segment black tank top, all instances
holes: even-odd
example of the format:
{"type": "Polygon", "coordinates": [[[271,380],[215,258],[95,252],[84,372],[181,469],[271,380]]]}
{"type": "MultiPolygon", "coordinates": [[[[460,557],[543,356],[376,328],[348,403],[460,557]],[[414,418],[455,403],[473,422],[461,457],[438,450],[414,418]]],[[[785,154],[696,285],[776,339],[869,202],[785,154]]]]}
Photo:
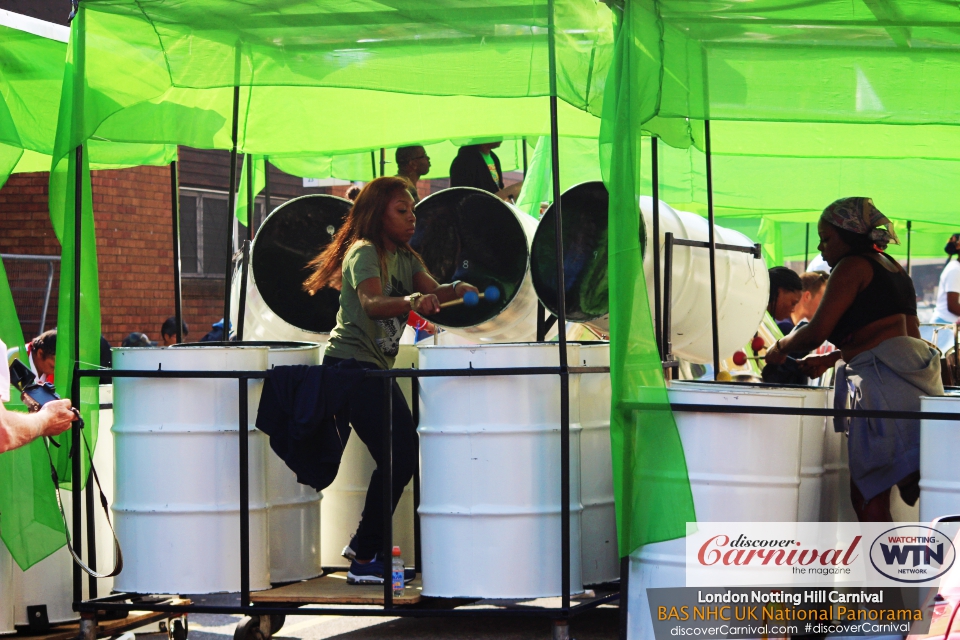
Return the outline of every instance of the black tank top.
{"type": "MultiPolygon", "coordinates": [[[[867,259],[873,270],[873,277],[870,283],[857,294],[851,305],[841,317],[827,339],[838,348],[848,341],[855,331],[873,322],[892,315],[901,314],[917,317],[916,294],[912,280],[902,268],[893,272],[889,271],[872,256],[868,254],[861,256],[867,259]]],[[[895,260],[884,253],[883,255],[896,264],[895,260]]]]}

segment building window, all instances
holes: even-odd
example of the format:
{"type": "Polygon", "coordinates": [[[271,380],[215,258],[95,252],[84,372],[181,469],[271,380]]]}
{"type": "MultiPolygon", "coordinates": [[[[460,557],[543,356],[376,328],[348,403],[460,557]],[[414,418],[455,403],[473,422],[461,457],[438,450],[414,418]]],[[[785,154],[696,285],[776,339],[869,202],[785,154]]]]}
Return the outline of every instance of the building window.
{"type": "MultiPolygon", "coordinates": [[[[180,188],[180,236],[182,275],[223,278],[227,253],[226,238],[227,225],[232,223],[233,246],[236,250],[240,245],[239,238],[246,238],[246,227],[239,224],[233,216],[227,217],[228,203],[227,194],[219,192],[180,188]]],[[[256,224],[262,221],[263,201],[256,201],[254,219],[256,224]]]]}

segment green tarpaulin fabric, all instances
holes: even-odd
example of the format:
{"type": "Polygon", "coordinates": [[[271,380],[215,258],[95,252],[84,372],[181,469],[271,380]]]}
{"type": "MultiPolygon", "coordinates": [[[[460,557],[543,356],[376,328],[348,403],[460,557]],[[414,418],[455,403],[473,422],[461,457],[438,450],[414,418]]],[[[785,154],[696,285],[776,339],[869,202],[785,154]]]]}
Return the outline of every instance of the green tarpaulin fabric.
{"type": "MultiPolygon", "coordinates": [[[[656,92],[643,84],[640,53],[632,44],[657,27],[644,20],[630,1],[625,5],[616,40],[616,52],[611,73],[607,80],[600,143],[601,168],[610,195],[609,216],[609,264],[612,403],[611,414],[614,489],[617,507],[619,555],[626,556],[641,545],[685,536],[687,523],[697,521],[682,446],[667,396],[660,359],[654,337],[639,243],[641,226],[638,199],[641,194],[641,124],[655,114],[656,92]]],[[[656,78],[647,76],[646,83],[656,82],[656,78]]]]}
{"type": "MultiPolygon", "coordinates": [[[[49,171],[57,127],[60,93],[65,71],[67,29],[0,10],[0,188],[11,173],[49,171]]],[[[62,546],[65,540],[43,443],[38,440],[27,447],[0,455],[0,536],[21,568],[25,570],[62,546]]],[[[167,164],[176,158],[176,145],[127,143],[96,139],[87,144],[87,165],[97,169],[112,169],[147,164],[167,164]]],[[[0,339],[10,346],[22,344],[23,338],[6,275],[0,269],[0,339]]],[[[96,440],[97,418],[96,379],[84,381],[86,436],[92,450],[96,440]]],[[[73,189],[62,174],[51,188],[55,227],[62,241],[62,221],[65,189],[73,189]]],[[[72,313],[72,271],[65,270],[61,282],[59,327],[70,327],[70,318],[63,317],[72,313]]],[[[84,295],[88,297],[84,322],[93,320],[91,304],[99,311],[99,303],[86,281],[96,283],[95,255],[87,254],[91,262],[85,266],[84,295]]],[[[58,360],[61,371],[56,378],[61,395],[70,395],[71,358],[63,354],[58,360]]],[[[65,459],[68,446],[54,451],[60,476],[68,488],[71,483],[69,462],[65,459]]],[[[61,332],[59,354],[71,353],[71,340],[61,332]]],[[[85,363],[98,364],[99,344],[93,352],[86,346],[85,363]]],[[[92,242],[92,217],[86,221],[85,242],[92,242]]],[[[99,319],[86,339],[99,336],[99,319]]]]}

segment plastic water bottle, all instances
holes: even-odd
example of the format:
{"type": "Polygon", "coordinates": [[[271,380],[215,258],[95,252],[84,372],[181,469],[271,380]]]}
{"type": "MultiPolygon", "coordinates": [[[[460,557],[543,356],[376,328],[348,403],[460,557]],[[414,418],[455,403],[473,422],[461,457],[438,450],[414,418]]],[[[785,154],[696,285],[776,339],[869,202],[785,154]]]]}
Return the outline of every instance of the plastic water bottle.
{"type": "Polygon", "coordinates": [[[392,580],[394,596],[403,596],[405,576],[404,562],[401,556],[401,551],[399,546],[394,546],[392,553],[392,580]]]}

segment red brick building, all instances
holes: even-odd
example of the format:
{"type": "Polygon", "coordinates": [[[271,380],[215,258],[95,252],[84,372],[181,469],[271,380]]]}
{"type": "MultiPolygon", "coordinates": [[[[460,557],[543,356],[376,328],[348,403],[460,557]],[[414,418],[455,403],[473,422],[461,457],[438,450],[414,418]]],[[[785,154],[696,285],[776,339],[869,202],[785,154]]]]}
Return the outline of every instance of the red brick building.
{"type": "MultiPolygon", "coordinates": [[[[170,167],[140,167],[122,170],[92,172],[92,187],[97,239],[103,336],[115,347],[132,331],[143,332],[157,341],[163,320],[174,313],[173,235],[170,167]]],[[[191,329],[189,340],[199,340],[222,315],[229,174],[229,152],[180,148],[180,189],[182,292],[184,318],[191,329]]],[[[10,254],[56,256],[61,252],[48,215],[48,173],[14,174],[0,191],[0,252],[8,257],[4,260],[26,339],[31,339],[39,332],[40,308],[46,282],[46,266],[9,258],[10,254]]],[[[310,193],[345,193],[347,187],[304,188],[303,180],[270,167],[271,209],[287,200],[310,193]]],[[[59,269],[55,269],[45,328],[56,326],[59,269]]],[[[447,180],[422,181],[419,185],[422,197],[447,185],[447,180]]],[[[256,225],[263,221],[263,194],[257,198],[256,225]]],[[[246,237],[246,230],[234,223],[234,237],[246,237]]]]}

